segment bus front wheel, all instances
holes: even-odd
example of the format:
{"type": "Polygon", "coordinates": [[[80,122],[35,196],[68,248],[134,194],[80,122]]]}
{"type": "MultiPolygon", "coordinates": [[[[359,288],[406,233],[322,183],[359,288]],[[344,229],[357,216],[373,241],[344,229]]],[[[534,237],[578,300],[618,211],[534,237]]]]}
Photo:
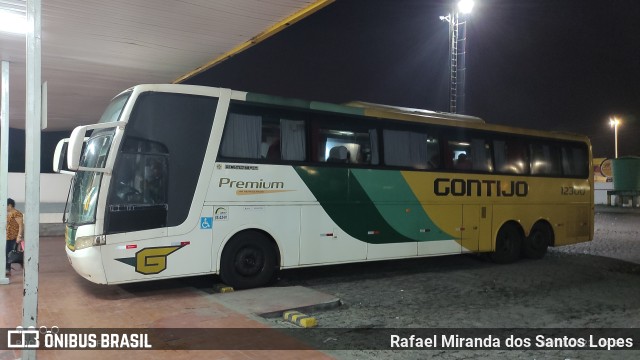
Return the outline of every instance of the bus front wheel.
{"type": "Polygon", "coordinates": [[[268,284],[273,278],[279,266],[277,260],[277,256],[275,247],[265,235],[259,232],[249,230],[236,234],[227,244],[222,252],[220,268],[220,276],[223,282],[237,289],[243,289],[259,287],[268,284]]]}
{"type": "Polygon", "coordinates": [[[524,241],[523,254],[526,258],[535,259],[541,259],[546,254],[548,246],[552,243],[552,230],[546,223],[538,222],[533,226],[529,235],[524,241]]]}
{"type": "Polygon", "coordinates": [[[520,258],[522,239],[521,233],[515,224],[507,223],[501,227],[497,234],[496,238],[495,251],[490,254],[490,257],[493,262],[505,264],[508,263],[512,263],[516,261],[520,258]]]}

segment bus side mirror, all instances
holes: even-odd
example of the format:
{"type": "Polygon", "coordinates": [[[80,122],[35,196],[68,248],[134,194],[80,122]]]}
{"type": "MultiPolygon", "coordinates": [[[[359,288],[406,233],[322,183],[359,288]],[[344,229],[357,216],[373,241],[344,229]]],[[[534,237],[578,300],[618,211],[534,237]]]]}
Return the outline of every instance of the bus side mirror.
{"type": "Polygon", "coordinates": [[[67,166],[69,170],[74,171],[78,170],[82,153],[82,149],[85,138],[85,134],[87,130],[87,126],[79,126],[74,129],[71,134],[70,138],[68,139],[67,158],[67,166]]]}
{"type": "Polygon", "coordinates": [[[65,168],[64,166],[67,155],[68,144],[69,140],[68,138],[59,141],[56,146],[53,157],[53,171],[56,173],[65,173],[65,168]]]}
{"type": "MultiPolygon", "coordinates": [[[[70,175],[74,175],[76,171],[70,171],[67,165],[68,165],[67,160],[69,144],[70,138],[62,139],[58,142],[54,151],[53,160],[53,171],[56,173],[66,174],[70,175]]],[[[85,136],[81,152],[85,151],[84,150],[84,146],[86,143],[87,137],[85,136]]]]}

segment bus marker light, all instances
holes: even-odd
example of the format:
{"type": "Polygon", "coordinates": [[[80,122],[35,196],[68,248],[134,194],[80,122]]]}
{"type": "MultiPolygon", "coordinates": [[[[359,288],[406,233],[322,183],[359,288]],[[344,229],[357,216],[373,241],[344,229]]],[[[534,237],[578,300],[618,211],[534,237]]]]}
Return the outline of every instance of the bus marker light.
{"type": "Polygon", "coordinates": [[[327,233],[325,234],[320,234],[320,236],[333,237],[333,233],[327,233]]]}
{"type": "Polygon", "coordinates": [[[185,242],[180,242],[180,246],[185,246],[190,244],[190,241],[183,241],[185,242]]]}
{"type": "Polygon", "coordinates": [[[136,249],[137,247],[137,245],[133,244],[128,244],[130,245],[126,245],[126,249],[136,249]]]}
{"type": "Polygon", "coordinates": [[[377,230],[372,230],[374,231],[368,231],[368,235],[377,235],[381,232],[377,230]]]}

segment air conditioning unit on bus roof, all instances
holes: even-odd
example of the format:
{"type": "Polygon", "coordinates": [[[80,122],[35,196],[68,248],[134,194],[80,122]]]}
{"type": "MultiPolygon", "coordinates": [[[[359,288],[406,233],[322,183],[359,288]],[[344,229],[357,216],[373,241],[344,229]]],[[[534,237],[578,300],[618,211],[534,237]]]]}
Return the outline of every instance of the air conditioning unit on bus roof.
{"type": "Polygon", "coordinates": [[[434,111],[423,109],[403,107],[359,101],[352,101],[343,105],[355,107],[375,109],[399,113],[409,114],[423,116],[435,117],[448,120],[453,120],[478,123],[486,123],[483,119],[473,116],[434,111]]]}

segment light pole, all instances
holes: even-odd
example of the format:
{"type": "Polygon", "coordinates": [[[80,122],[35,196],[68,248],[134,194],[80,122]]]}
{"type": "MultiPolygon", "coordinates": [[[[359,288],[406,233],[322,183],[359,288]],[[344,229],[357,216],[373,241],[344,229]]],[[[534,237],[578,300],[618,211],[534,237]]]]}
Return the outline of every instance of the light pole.
{"type": "Polygon", "coordinates": [[[449,90],[450,96],[450,113],[464,113],[465,109],[465,92],[466,62],[465,58],[466,54],[466,16],[471,13],[474,5],[474,0],[460,0],[454,10],[446,16],[440,16],[440,20],[449,22],[449,58],[450,80],[450,86],[449,90]]]}
{"type": "Polygon", "coordinates": [[[620,124],[620,120],[615,117],[609,118],[609,122],[610,126],[614,129],[614,142],[615,154],[615,158],[618,158],[618,127],[620,124]]]}

